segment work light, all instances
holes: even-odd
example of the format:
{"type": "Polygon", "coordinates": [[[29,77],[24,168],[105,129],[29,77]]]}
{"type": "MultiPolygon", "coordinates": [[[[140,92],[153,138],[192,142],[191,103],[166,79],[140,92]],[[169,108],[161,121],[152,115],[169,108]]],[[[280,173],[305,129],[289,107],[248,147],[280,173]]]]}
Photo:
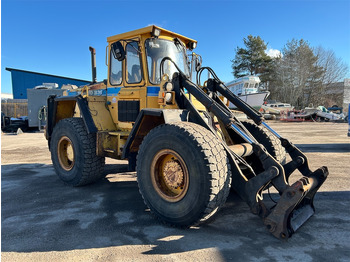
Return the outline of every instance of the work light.
{"type": "Polygon", "coordinates": [[[196,48],[197,44],[196,42],[190,42],[189,45],[189,49],[192,50],[196,48]]]}
{"type": "Polygon", "coordinates": [[[161,30],[159,28],[153,27],[152,32],[152,36],[157,37],[159,37],[161,30]]]}

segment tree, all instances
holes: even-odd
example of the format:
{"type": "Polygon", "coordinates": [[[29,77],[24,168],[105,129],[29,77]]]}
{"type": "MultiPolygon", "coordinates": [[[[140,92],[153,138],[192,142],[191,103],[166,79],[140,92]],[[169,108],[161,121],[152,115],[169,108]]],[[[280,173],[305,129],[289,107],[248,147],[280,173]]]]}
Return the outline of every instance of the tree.
{"type": "Polygon", "coordinates": [[[329,84],[341,81],[346,75],[349,69],[348,67],[340,58],[336,57],[336,56],[333,50],[327,50],[325,49],[321,46],[318,47],[314,49],[314,53],[317,58],[317,64],[324,69],[324,74],[322,78],[322,81],[325,86],[328,86],[329,84]]]}
{"type": "Polygon", "coordinates": [[[311,97],[312,103],[317,104],[323,105],[327,105],[329,98],[326,94],[330,92],[326,90],[334,83],[342,81],[346,75],[348,71],[348,66],[339,58],[335,54],[333,50],[327,50],[320,46],[314,49],[314,53],[317,58],[317,66],[322,67],[324,72],[321,78],[322,84],[316,89],[314,91],[311,97]]]}
{"type": "Polygon", "coordinates": [[[314,93],[322,84],[322,77],[324,73],[324,68],[318,64],[317,65],[318,57],[314,55],[313,50],[310,46],[309,43],[302,39],[298,40],[293,39],[286,44],[282,51],[282,57],[274,61],[274,73],[271,78],[273,79],[270,84],[270,90],[273,98],[281,101],[290,103],[295,106],[300,107],[304,107],[313,101],[314,93]]]}
{"type": "Polygon", "coordinates": [[[232,64],[233,74],[236,78],[248,75],[256,75],[260,76],[262,82],[266,82],[268,77],[271,73],[271,68],[272,58],[268,56],[265,52],[267,48],[267,44],[258,36],[256,37],[248,34],[248,37],[243,39],[245,48],[236,47],[236,52],[235,59],[231,60],[232,64]]]}

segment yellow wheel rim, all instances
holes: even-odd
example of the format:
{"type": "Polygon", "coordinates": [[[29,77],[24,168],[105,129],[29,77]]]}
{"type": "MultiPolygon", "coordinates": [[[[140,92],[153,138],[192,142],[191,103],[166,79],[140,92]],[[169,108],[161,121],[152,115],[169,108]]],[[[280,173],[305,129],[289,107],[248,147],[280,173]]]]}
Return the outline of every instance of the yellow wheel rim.
{"type": "Polygon", "coordinates": [[[74,154],[73,145],[71,141],[68,137],[64,136],[58,141],[57,153],[60,165],[64,170],[69,171],[73,168],[75,160],[74,158],[74,154]]]}
{"type": "Polygon", "coordinates": [[[158,152],[153,159],[150,172],[152,182],[153,186],[158,194],[164,199],[170,202],[176,202],[181,200],[185,196],[188,189],[189,181],[189,177],[187,168],[185,163],[181,157],[174,151],[169,149],[165,149],[158,152]]]}

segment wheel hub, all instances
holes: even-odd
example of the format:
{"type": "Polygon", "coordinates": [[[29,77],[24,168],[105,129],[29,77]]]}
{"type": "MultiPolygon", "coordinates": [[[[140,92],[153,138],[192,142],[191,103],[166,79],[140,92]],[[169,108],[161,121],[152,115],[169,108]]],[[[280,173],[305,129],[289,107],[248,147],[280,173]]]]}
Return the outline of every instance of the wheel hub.
{"type": "Polygon", "coordinates": [[[75,161],[74,158],[74,151],[72,141],[66,136],[62,136],[58,143],[57,152],[58,159],[61,166],[64,170],[68,171],[72,170],[75,161]]]}
{"type": "Polygon", "coordinates": [[[151,165],[151,177],[154,188],[159,195],[164,199],[170,202],[175,202],[179,201],[186,195],[189,185],[189,176],[187,168],[185,162],[179,154],[172,150],[168,149],[163,149],[155,155],[151,165]]]}
{"type": "Polygon", "coordinates": [[[174,188],[174,189],[178,187],[183,183],[183,179],[184,175],[180,164],[178,162],[174,161],[168,161],[170,162],[166,162],[163,169],[164,179],[167,185],[170,187],[174,188]]]}

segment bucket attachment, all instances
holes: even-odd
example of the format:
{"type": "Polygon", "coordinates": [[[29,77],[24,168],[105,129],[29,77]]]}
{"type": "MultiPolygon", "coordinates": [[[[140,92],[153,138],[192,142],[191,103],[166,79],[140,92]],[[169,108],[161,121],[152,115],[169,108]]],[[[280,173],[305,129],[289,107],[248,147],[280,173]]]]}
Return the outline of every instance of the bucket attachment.
{"type": "Polygon", "coordinates": [[[313,203],[314,196],[326,179],[328,175],[328,171],[327,167],[322,167],[313,172],[311,172],[307,164],[307,157],[298,149],[287,140],[283,140],[287,151],[293,159],[283,166],[270,156],[262,145],[256,144],[253,145],[254,153],[258,156],[264,167],[265,171],[262,172],[249,179],[246,178],[242,179],[242,175],[237,172],[233,172],[232,186],[244,201],[250,206],[251,212],[260,216],[263,220],[268,230],[276,237],[280,239],[287,239],[295,232],[316,212],[313,203]],[[263,200],[263,190],[270,186],[274,186],[281,196],[276,205],[272,207],[267,207],[263,200]],[[291,185],[287,182],[289,177],[297,168],[304,176],[291,185]]]}
{"type": "Polygon", "coordinates": [[[276,237],[282,239],[288,238],[302,225],[315,213],[315,209],[313,203],[314,196],[327,177],[328,171],[326,167],[321,167],[314,172],[308,177],[303,177],[285,190],[276,206],[272,210],[270,214],[264,219],[264,223],[272,234],[276,237]]]}
{"type": "MultiPolygon", "coordinates": [[[[252,213],[259,215],[263,220],[268,230],[276,237],[280,239],[287,239],[311,217],[316,212],[313,203],[314,196],[326,179],[328,175],[328,171],[327,167],[322,167],[313,172],[309,169],[307,157],[295,146],[286,139],[282,138],[274,131],[276,136],[280,139],[282,145],[291,157],[291,161],[283,165],[274,159],[260,143],[252,142],[253,153],[258,157],[262,164],[265,171],[258,174],[249,179],[244,179],[238,178],[243,175],[236,171],[232,180],[232,186],[241,197],[250,207],[252,213]],[[275,206],[269,208],[264,204],[262,191],[266,188],[271,186],[275,187],[281,196],[279,200],[275,206]],[[302,173],[303,177],[291,185],[288,182],[289,176],[297,169],[302,173]]],[[[235,125],[230,126],[239,132],[239,127],[235,125]]],[[[264,123],[263,125],[273,130],[264,123]]]]}

